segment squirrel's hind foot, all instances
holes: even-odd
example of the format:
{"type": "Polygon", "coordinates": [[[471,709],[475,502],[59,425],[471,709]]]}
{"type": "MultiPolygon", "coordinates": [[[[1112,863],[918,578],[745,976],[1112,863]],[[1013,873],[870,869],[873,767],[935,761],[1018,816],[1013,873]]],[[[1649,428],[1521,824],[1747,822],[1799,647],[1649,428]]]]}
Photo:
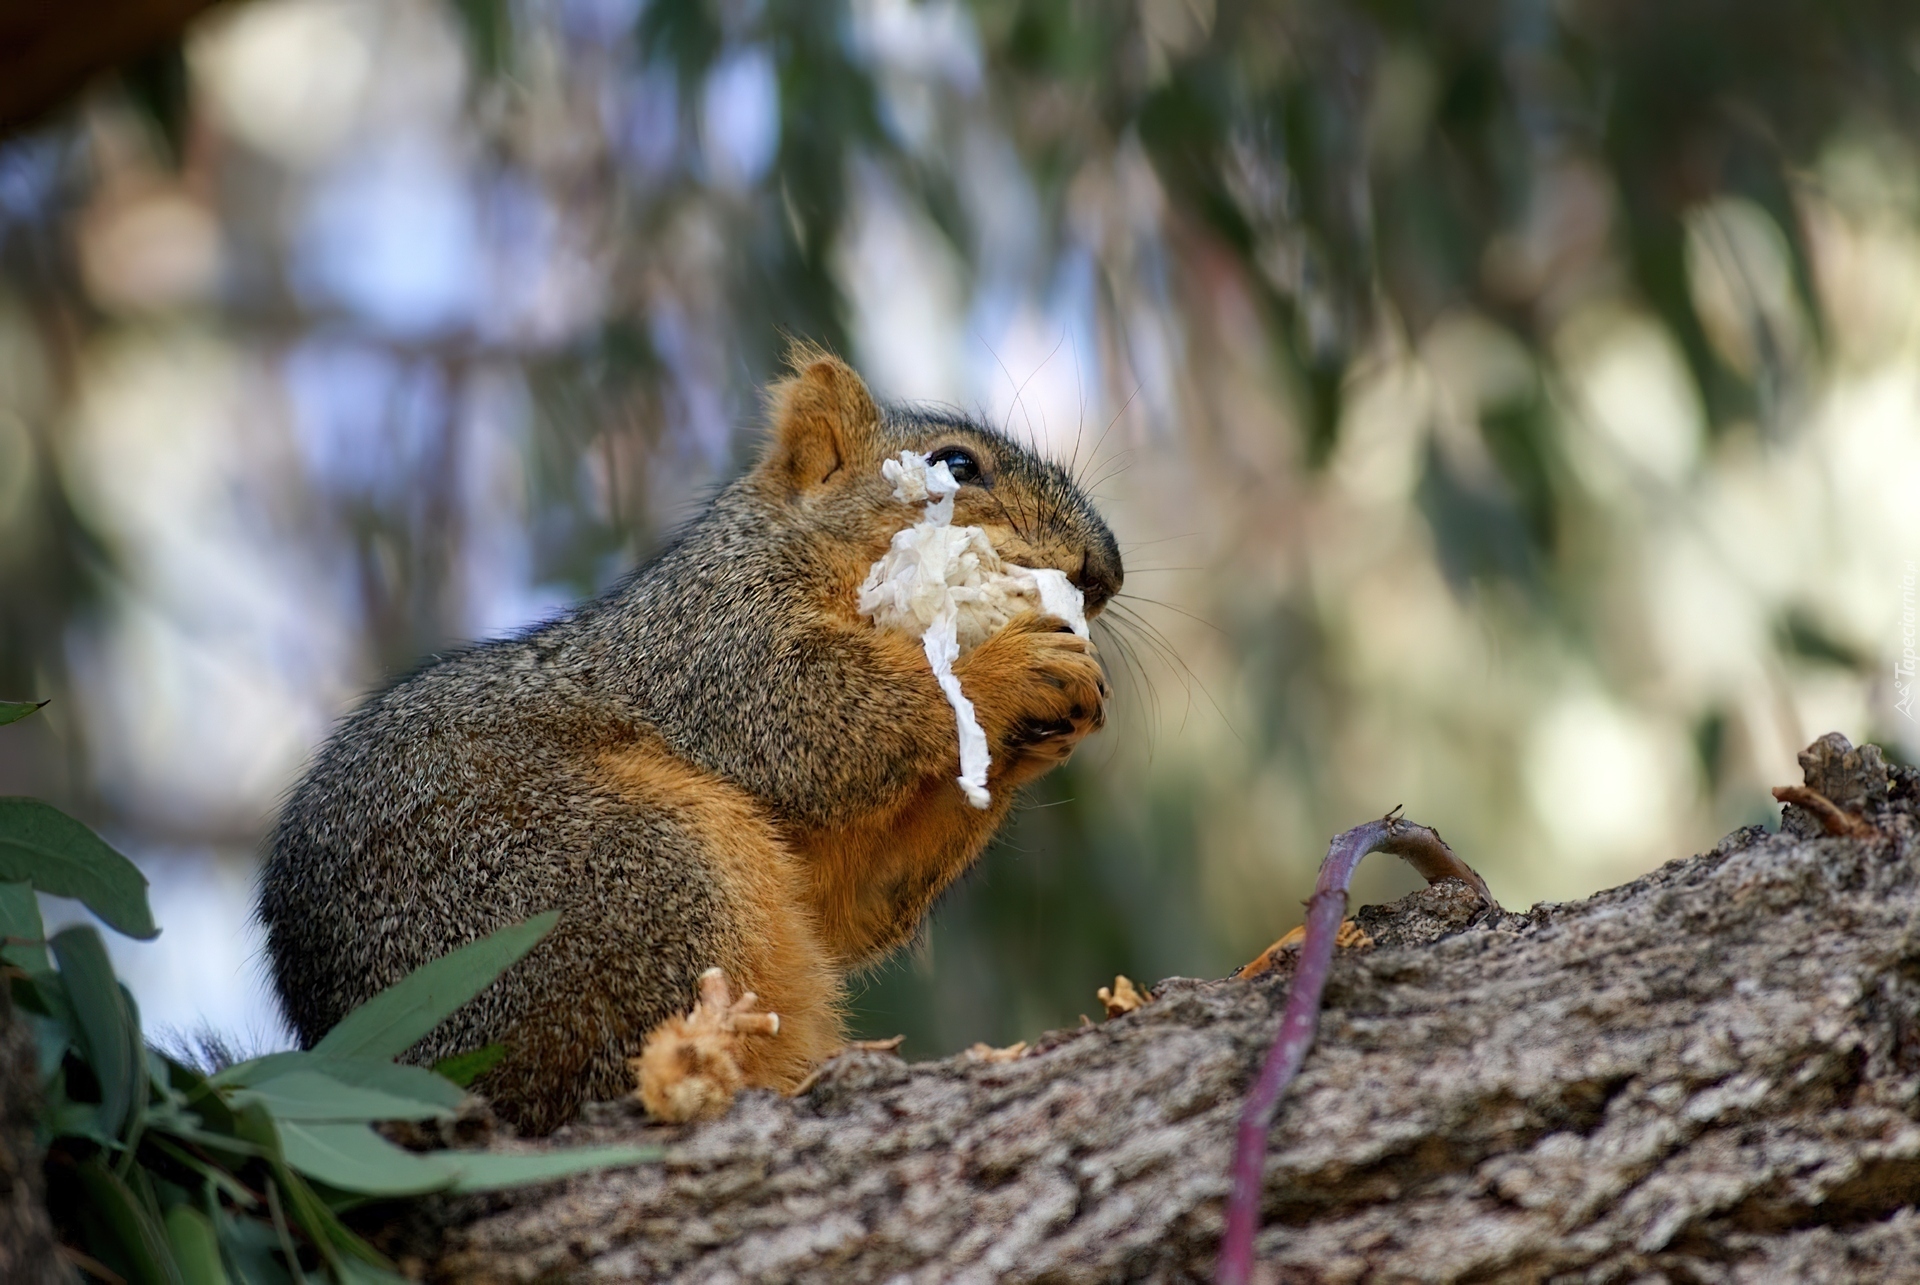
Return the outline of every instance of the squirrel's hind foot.
{"type": "Polygon", "coordinates": [[[628,1059],[637,1083],[635,1093],[652,1117],[673,1124],[723,1115],[745,1083],[737,1040],[741,1035],[775,1035],[779,1029],[778,1014],[757,1011],[758,997],[750,990],[734,1001],[724,971],[713,967],[701,975],[699,1000],[687,1014],[664,1021],[649,1034],[639,1056],[628,1059]]]}

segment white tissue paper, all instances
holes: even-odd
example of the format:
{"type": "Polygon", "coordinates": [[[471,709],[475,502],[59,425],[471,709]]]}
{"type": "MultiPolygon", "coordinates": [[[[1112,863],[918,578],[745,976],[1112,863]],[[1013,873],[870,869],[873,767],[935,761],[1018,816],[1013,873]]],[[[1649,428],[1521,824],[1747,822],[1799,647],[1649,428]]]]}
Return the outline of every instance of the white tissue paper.
{"type": "Polygon", "coordinates": [[[982,643],[1024,610],[1039,610],[1063,619],[1079,636],[1088,637],[1081,592],[1058,569],[1021,567],[1002,562],[981,527],[953,527],[953,498],[959,487],[944,461],[930,466],[922,455],[904,450],[898,459],[882,463],[883,477],[894,484],[894,497],[906,503],[926,502],[923,520],[895,534],[886,555],[874,563],[859,591],[858,608],[882,627],[919,635],[938,683],[956,714],[962,771],[957,781],[973,807],[987,809],[988,746],[970,700],[963,694],[952,667],[958,657],[982,643]]]}

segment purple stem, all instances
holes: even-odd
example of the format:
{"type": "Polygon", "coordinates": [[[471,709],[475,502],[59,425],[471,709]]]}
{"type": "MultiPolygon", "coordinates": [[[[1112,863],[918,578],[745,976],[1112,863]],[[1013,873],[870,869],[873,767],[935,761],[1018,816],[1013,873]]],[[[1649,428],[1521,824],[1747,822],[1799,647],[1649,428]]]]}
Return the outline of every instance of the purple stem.
{"type": "Polygon", "coordinates": [[[1431,883],[1446,877],[1458,877],[1475,889],[1489,906],[1496,904],[1483,880],[1453,854],[1435,830],[1390,816],[1346,830],[1332,841],[1308,905],[1306,927],[1284,1013],[1266,1062],[1243,1108],[1238,1127],[1225,1232],[1216,1271],[1216,1285],[1249,1285],[1253,1263],[1253,1245],[1264,1188],[1264,1164],[1268,1131],[1279,1099],[1298,1071],[1314,1039],[1322,999],[1353,874],[1362,858],[1373,850],[1401,856],[1431,883]]]}

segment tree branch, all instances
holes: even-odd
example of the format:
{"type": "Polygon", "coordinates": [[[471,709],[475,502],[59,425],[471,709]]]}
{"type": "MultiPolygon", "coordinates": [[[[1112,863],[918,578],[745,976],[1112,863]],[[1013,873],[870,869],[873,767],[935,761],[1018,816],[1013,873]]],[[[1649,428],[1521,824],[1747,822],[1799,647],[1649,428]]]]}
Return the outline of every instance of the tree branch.
{"type": "MultiPolygon", "coordinates": [[[[1920,778],[1850,749],[1849,776],[1808,782],[1872,824],[1866,837],[1737,830],[1714,849],[1579,903],[1537,905],[1529,914],[1483,913],[1477,894],[1451,880],[1355,917],[1378,945],[1332,959],[1319,1035],[1269,1129],[1255,1279],[1280,1281],[1449,1280],[1898,1281],[1920,1260],[1920,778]]],[[[439,1201],[386,1232],[389,1249],[440,1279],[526,1280],[569,1275],[680,1281],[1207,1280],[1220,1248],[1236,1123],[1291,982],[1287,960],[1256,981],[1164,981],[1143,1008],[1095,1027],[1047,1033],[1015,1061],[958,1058],[911,1065],[886,1052],[856,1051],[833,1061],[803,1097],[746,1094],[724,1120],[674,1131],[651,1126],[628,1104],[596,1106],[565,1140],[666,1142],[667,1162],[503,1197],[439,1201]]]]}

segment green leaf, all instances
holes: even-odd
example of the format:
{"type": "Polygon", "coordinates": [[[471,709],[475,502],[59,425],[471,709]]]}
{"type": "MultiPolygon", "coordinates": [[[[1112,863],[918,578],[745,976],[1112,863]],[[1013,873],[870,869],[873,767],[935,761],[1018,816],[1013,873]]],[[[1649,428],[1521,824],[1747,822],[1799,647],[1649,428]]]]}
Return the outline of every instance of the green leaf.
{"type": "Polygon", "coordinates": [[[237,1105],[233,1111],[235,1137],[241,1142],[255,1148],[260,1155],[275,1161],[284,1159],[282,1138],[273,1118],[263,1105],[256,1101],[237,1105]]]}
{"type": "Polygon", "coordinates": [[[79,822],[37,799],[0,797],[0,882],[30,882],[37,890],[80,900],[106,923],[127,936],[144,940],[158,935],[147,899],[147,880],[135,865],[79,822]]]}
{"type": "Polygon", "coordinates": [[[219,1157],[231,1157],[232,1166],[238,1167],[253,1159],[271,1159],[279,1153],[277,1136],[268,1144],[264,1145],[235,1133],[225,1133],[184,1125],[175,1125],[166,1129],[167,1134],[182,1141],[191,1143],[219,1157]]]}
{"type": "Polygon", "coordinates": [[[41,1108],[41,1128],[48,1137],[68,1139],[85,1139],[96,1143],[103,1147],[111,1147],[118,1142],[117,1136],[105,1133],[101,1127],[99,1106],[95,1103],[70,1101],[64,1098],[64,1077],[61,1077],[61,1100],[48,1102],[41,1108]]]}
{"type": "Polygon", "coordinates": [[[384,1140],[365,1124],[282,1121],[277,1122],[287,1164],[318,1181],[344,1191],[383,1196],[417,1195],[450,1187],[460,1175],[440,1154],[415,1154],[384,1140]]]}
{"type": "Polygon", "coordinates": [[[83,925],[64,930],[50,941],[61,980],[74,1011],[80,1048],[101,1087],[100,1125],[104,1134],[125,1138],[145,1104],[147,1080],[138,1021],[112,969],[102,939],[94,927],[83,925]]]}
{"type": "MultiPolygon", "coordinates": [[[[260,1101],[250,1101],[236,1105],[235,1120],[240,1138],[255,1146],[270,1168],[271,1176],[264,1186],[269,1213],[290,1262],[294,1251],[288,1231],[289,1221],[300,1228],[331,1267],[338,1269],[342,1250],[381,1265],[386,1262],[373,1249],[341,1223],[290,1160],[296,1150],[317,1158],[315,1164],[325,1164],[332,1158],[327,1147],[313,1146],[316,1131],[324,1140],[329,1130],[358,1129],[381,1141],[362,1125],[308,1124],[276,1120],[260,1101]]],[[[409,1153],[393,1148],[404,1159],[409,1153]]]]}
{"type": "Polygon", "coordinates": [[[47,971],[51,967],[44,945],[44,927],[36,896],[30,881],[0,883],[0,939],[13,939],[0,948],[0,959],[31,972],[47,971]]]}
{"type": "Polygon", "coordinates": [[[413,1153],[393,1145],[363,1124],[280,1122],[288,1163],[306,1176],[342,1191],[377,1196],[405,1196],[446,1189],[458,1193],[479,1193],[555,1180],[591,1171],[657,1161],[664,1155],[660,1148],[610,1146],[521,1154],[474,1152],[413,1153]]]}
{"type": "Polygon", "coordinates": [[[660,1147],[605,1146],[522,1154],[452,1152],[459,1169],[459,1177],[450,1190],[457,1194],[479,1193],[555,1180],[601,1169],[631,1166],[660,1160],[665,1154],[660,1147]]]}
{"type": "Polygon", "coordinates": [[[251,1210],[259,1207],[260,1202],[253,1192],[230,1173],[211,1161],[180,1147],[166,1137],[150,1132],[149,1137],[155,1147],[177,1165],[198,1175],[212,1191],[206,1194],[211,1198],[214,1193],[224,1196],[238,1208],[251,1210]]]}
{"type": "Polygon", "coordinates": [[[374,1196],[406,1195],[441,1189],[464,1194],[489,1192],[566,1178],[577,1174],[658,1161],[665,1155],[660,1147],[608,1146],[516,1154],[458,1151],[415,1153],[399,1148],[362,1124],[282,1122],[280,1127],[287,1140],[287,1160],[307,1176],[343,1192],[374,1196]]]}
{"type": "Polygon", "coordinates": [[[471,1051],[451,1056],[434,1063],[433,1072],[463,1088],[469,1087],[478,1078],[494,1067],[506,1054],[506,1044],[496,1042],[471,1051]]]}
{"type": "Polygon", "coordinates": [[[289,1051],[269,1055],[224,1069],[211,1080],[218,1087],[257,1087],[279,1077],[298,1072],[316,1072],[340,1083],[378,1091],[426,1105],[432,1113],[457,1109],[465,1099],[465,1093],[455,1084],[425,1068],[398,1064],[384,1059],[332,1057],[304,1051],[289,1051]]]}
{"type": "Polygon", "coordinates": [[[46,700],[34,702],[0,701],[0,726],[4,726],[29,716],[47,704],[46,700]]]}
{"type": "Polygon", "coordinates": [[[185,1285],[229,1285],[229,1278],[223,1263],[214,1227],[207,1215],[189,1205],[177,1204],[164,1217],[167,1239],[185,1285]]]}
{"type": "Polygon", "coordinates": [[[450,1108],[369,1088],[343,1083],[315,1070],[297,1070],[267,1080],[257,1086],[236,1091],[231,1098],[236,1105],[258,1100],[280,1121],[345,1122],[364,1122],[452,1116],[450,1108]]]}
{"type": "Polygon", "coordinates": [[[346,1264],[356,1259],[379,1270],[392,1271],[393,1264],[342,1222],[320,1188],[295,1171],[282,1167],[277,1173],[293,1215],[336,1272],[344,1278],[346,1264]]]}
{"type": "Polygon", "coordinates": [[[351,1012],[314,1047],[313,1052],[332,1056],[397,1058],[432,1031],[444,1019],[481,992],[536,945],[555,925],[560,912],[551,911],[524,922],[501,930],[427,964],[351,1012]]]}
{"type": "Polygon", "coordinates": [[[244,1285],[291,1285],[292,1278],[276,1256],[280,1248],[279,1239],[271,1223],[256,1218],[240,1217],[223,1207],[216,1207],[214,1216],[219,1229],[220,1241],[230,1263],[244,1285]]]}
{"type": "Polygon", "coordinates": [[[285,1184],[289,1190],[300,1181],[298,1175],[277,1162],[264,1185],[269,1213],[287,1269],[299,1285],[307,1285],[302,1271],[299,1250],[293,1239],[292,1228],[287,1219],[283,1200],[279,1193],[285,1184]]]}
{"type": "Polygon", "coordinates": [[[200,1127],[222,1134],[236,1135],[237,1124],[232,1110],[209,1079],[195,1068],[164,1058],[168,1086],[182,1098],[185,1110],[197,1116],[200,1127]]]}
{"type": "Polygon", "coordinates": [[[80,1176],[86,1195],[86,1221],[94,1223],[109,1240],[113,1249],[98,1255],[126,1269],[132,1285],[185,1285],[171,1251],[168,1238],[131,1189],[96,1156],[80,1166],[80,1176]]]}
{"type": "Polygon", "coordinates": [[[371,1248],[341,1224],[304,1176],[284,1164],[274,1166],[273,1180],[268,1186],[271,1207],[273,1194],[276,1190],[285,1198],[280,1217],[304,1232],[308,1240],[330,1267],[337,1270],[341,1261],[340,1250],[345,1244],[372,1254],[371,1248]]]}
{"type": "Polygon", "coordinates": [[[12,996],[15,1002],[23,1011],[72,1026],[72,1011],[50,958],[47,969],[29,972],[25,978],[13,978],[12,996]]]}

